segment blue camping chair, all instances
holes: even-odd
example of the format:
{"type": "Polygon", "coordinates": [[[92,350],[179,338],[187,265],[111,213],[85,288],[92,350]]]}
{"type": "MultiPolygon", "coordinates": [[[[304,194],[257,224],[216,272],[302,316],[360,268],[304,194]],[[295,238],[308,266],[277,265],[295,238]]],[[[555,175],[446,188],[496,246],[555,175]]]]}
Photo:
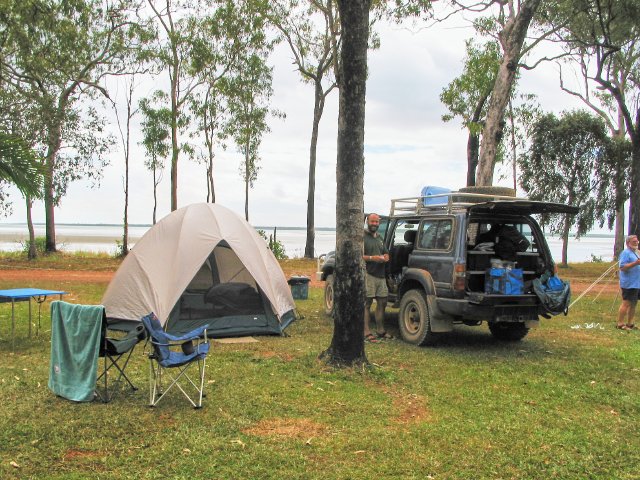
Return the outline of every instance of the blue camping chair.
{"type": "Polygon", "coordinates": [[[153,349],[148,355],[150,362],[150,397],[149,406],[155,406],[174,385],[180,390],[195,408],[201,408],[203,395],[205,366],[205,362],[209,349],[209,343],[207,337],[207,331],[208,325],[203,326],[179,336],[172,335],[164,331],[158,319],[153,312],[141,319],[146,330],[153,349]],[[179,383],[183,378],[187,380],[195,390],[198,396],[197,404],[179,383]],[[197,363],[199,372],[199,383],[197,384],[189,377],[187,370],[193,363],[197,363]],[[162,377],[165,370],[171,379],[171,383],[164,390],[162,384],[162,377]],[[172,374],[170,369],[177,369],[177,374],[172,374]]]}

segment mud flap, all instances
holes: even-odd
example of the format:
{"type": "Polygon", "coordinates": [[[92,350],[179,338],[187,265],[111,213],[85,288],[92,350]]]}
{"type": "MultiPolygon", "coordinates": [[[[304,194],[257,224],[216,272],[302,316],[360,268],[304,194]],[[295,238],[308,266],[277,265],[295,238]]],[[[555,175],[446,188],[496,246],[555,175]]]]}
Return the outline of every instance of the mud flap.
{"type": "Polygon", "coordinates": [[[438,333],[451,332],[453,329],[453,321],[450,317],[442,313],[437,304],[437,297],[434,295],[426,295],[428,308],[429,310],[431,332],[438,333]]]}

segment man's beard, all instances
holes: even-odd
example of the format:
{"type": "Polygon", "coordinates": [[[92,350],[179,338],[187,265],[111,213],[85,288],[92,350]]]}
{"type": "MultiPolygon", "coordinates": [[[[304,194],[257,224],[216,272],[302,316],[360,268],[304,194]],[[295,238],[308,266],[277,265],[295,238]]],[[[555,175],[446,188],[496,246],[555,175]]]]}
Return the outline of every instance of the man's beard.
{"type": "Polygon", "coordinates": [[[368,229],[371,233],[375,233],[378,229],[378,226],[376,225],[368,225],[368,229]]]}

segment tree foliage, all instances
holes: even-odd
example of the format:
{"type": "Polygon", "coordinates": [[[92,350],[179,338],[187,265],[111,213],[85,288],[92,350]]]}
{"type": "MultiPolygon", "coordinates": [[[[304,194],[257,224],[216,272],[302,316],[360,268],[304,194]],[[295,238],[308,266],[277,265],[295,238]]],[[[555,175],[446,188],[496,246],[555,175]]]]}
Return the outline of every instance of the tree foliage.
{"type": "Polygon", "coordinates": [[[528,153],[520,158],[521,185],[531,199],[540,201],[571,204],[580,208],[580,213],[574,216],[556,215],[542,218],[542,224],[550,228],[551,233],[559,234],[563,239],[562,264],[567,264],[567,244],[571,226],[575,228],[578,237],[594,226],[594,214],[597,200],[596,195],[598,184],[595,172],[597,166],[605,160],[608,150],[608,139],[603,121],[583,111],[566,112],[559,119],[552,114],[543,115],[536,123],[533,129],[531,147],[528,153]]]}
{"type": "Polygon", "coordinates": [[[285,0],[275,3],[269,17],[270,21],[279,31],[291,50],[294,62],[303,82],[311,83],[314,88],[314,101],[313,118],[310,145],[307,202],[307,234],[304,254],[306,258],[314,258],[315,228],[315,181],[317,158],[317,145],[319,133],[319,127],[327,97],[337,86],[336,76],[337,62],[340,45],[340,25],[336,2],[332,0],[285,0]]]}
{"type": "Polygon", "coordinates": [[[628,233],[637,233],[640,228],[640,20],[640,4],[635,0],[577,0],[563,3],[548,21],[558,27],[558,37],[567,53],[567,61],[579,69],[585,87],[580,91],[571,89],[562,82],[562,87],[568,92],[579,97],[606,121],[614,136],[627,135],[632,145],[629,189],[625,195],[630,199],[628,233]]]}
{"type": "Polygon", "coordinates": [[[43,172],[42,166],[39,163],[36,153],[20,137],[0,132],[0,180],[14,184],[25,196],[38,197],[42,194],[43,172]]]}
{"type": "Polygon", "coordinates": [[[140,101],[139,107],[143,117],[141,128],[143,137],[141,143],[146,153],[145,167],[152,172],[153,178],[153,192],[154,200],[152,216],[152,223],[156,224],[157,204],[157,187],[162,179],[162,174],[164,167],[164,161],[169,154],[171,149],[171,129],[172,113],[169,108],[160,106],[156,107],[154,103],[164,103],[165,95],[161,92],[157,92],[149,99],[145,98],[140,101]]]}
{"type": "Polygon", "coordinates": [[[441,101],[450,111],[442,116],[443,121],[447,122],[452,120],[456,117],[460,117],[464,128],[468,130],[467,155],[467,186],[475,185],[476,167],[478,163],[480,136],[490,97],[495,81],[500,60],[499,45],[495,42],[487,42],[479,46],[472,40],[467,40],[466,45],[466,57],[462,73],[445,87],[439,96],[441,101]]]}
{"type": "Polygon", "coordinates": [[[260,158],[259,149],[263,135],[270,131],[267,121],[269,115],[281,115],[276,111],[269,108],[269,100],[273,92],[272,87],[272,75],[271,68],[266,65],[262,56],[257,53],[246,58],[238,75],[228,82],[228,105],[231,119],[230,132],[242,156],[242,160],[239,170],[245,184],[245,219],[249,221],[249,191],[254,185],[260,169],[259,162],[260,158]]]}
{"type": "Polygon", "coordinates": [[[83,97],[95,98],[98,93],[106,94],[106,89],[101,84],[106,75],[120,72],[132,40],[130,16],[134,14],[133,1],[77,0],[72,2],[36,0],[4,0],[0,22],[2,37],[1,75],[4,81],[3,88],[9,89],[39,112],[39,117],[44,124],[45,172],[44,199],[45,203],[47,248],[50,252],[56,250],[55,237],[54,207],[65,193],[68,183],[86,176],[98,177],[105,162],[104,155],[112,140],[103,131],[103,122],[94,107],[81,106],[80,101],[83,97]]]}

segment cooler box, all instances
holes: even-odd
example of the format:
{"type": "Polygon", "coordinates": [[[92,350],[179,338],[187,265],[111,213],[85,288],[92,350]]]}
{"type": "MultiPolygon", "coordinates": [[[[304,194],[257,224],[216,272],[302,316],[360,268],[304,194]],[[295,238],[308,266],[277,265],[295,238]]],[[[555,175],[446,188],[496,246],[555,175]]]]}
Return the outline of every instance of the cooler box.
{"type": "Polygon", "coordinates": [[[443,205],[447,204],[448,200],[447,196],[439,196],[431,198],[434,195],[449,193],[452,191],[449,188],[436,186],[424,186],[421,192],[421,197],[423,197],[423,205],[426,206],[443,205]]]}
{"type": "Polygon", "coordinates": [[[292,294],[293,298],[299,300],[304,300],[308,299],[308,289],[310,278],[303,276],[292,276],[288,281],[292,294]]]}
{"type": "Polygon", "coordinates": [[[524,288],[523,273],[522,269],[489,268],[486,272],[485,279],[485,294],[492,294],[515,295],[520,295],[524,293],[524,288]]]}

